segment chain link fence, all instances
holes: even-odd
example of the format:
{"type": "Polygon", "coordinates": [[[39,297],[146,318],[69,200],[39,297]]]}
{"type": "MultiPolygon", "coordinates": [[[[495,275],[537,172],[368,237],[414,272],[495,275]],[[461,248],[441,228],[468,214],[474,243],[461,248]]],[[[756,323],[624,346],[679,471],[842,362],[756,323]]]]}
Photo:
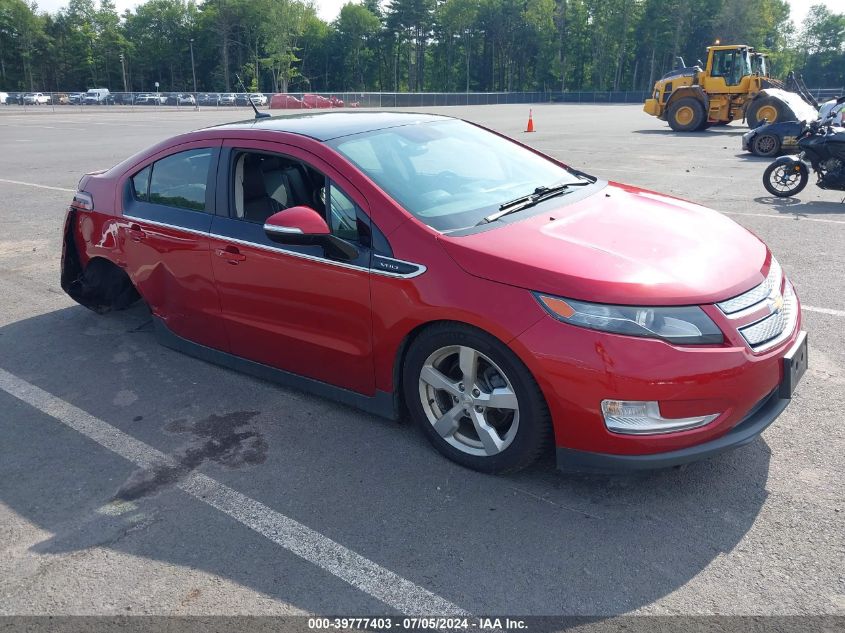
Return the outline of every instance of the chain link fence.
{"type": "MultiPolygon", "coordinates": [[[[269,108],[272,100],[280,109],[300,109],[350,107],[378,108],[520,104],[563,103],[608,104],[642,103],[649,95],[649,91],[500,92],[425,92],[419,93],[397,92],[350,92],[288,93],[274,96],[270,93],[253,93],[248,97],[245,93],[129,92],[83,92],[0,92],[0,103],[25,108],[54,108],[102,106],[117,108],[172,108],[193,109],[249,107],[249,98],[260,108],[269,108]]],[[[811,88],[809,90],[819,102],[845,94],[844,88],[811,88]]]]}

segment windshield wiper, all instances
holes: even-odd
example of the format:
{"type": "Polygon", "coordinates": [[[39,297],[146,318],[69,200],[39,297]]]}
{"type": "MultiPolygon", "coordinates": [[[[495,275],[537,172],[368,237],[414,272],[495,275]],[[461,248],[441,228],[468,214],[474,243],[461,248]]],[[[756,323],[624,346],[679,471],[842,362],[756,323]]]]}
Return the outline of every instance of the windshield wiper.
{"type": "Polygon", "coordinates": [[[498,211],[485,217],[475,225],[477,226],[495,221],[506,215],[520,211],[535,205],[550,198],[566,193],[573,187],[583,186],[594,184],[595,180],[585,177],[580,181],[555,185],[548,187],[542,186],[535,189],[533,193],[519,197],[501,204],[498,211]]]}

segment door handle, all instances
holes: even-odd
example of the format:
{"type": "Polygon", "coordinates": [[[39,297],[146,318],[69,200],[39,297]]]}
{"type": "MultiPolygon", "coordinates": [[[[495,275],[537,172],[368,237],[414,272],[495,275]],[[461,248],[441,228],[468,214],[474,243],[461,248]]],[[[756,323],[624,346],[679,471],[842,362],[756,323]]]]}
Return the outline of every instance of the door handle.
{"type": "Polygon", "coordinates": [[[228,245],[225,247],[220,249],[216,249],[215,253],[217,256],[222,258],[232,265],[236,265],[240,262],[245,260],[246,258],[236,246],[228,245]]]}
{"type": "Polygon", "coordinates": [[[146,236],[146,234],[137,223],[131,223],[127,232],[132,242],[139,242],[143,240],[146,236]]]}

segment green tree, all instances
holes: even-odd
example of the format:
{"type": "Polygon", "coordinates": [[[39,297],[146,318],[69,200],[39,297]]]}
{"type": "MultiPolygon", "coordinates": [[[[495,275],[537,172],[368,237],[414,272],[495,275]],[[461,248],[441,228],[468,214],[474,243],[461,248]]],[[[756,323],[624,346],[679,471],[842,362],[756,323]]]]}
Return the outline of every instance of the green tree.
{"type": "Polygon", "coordinates": [[[802,26],[799,44],[804,53],[800,69],[805,79],[810,85],[831,86],[845,86],[845,14],[834,14],[823,5],[813,5],[810,10],[802,26]]]}
{"type": "Polygon", "coordinates": [[[375,74],[373,66],[375,59],[375,53],[372,46],[374,38],[382,25],[378,17],[363,5],[347,2],[341,9],[339,16],[333,25],[337,34],[337,50],[344,62],[341,78],[340,87],[345,90],[365,90],[368,83],[373,84],[375,74]]]}

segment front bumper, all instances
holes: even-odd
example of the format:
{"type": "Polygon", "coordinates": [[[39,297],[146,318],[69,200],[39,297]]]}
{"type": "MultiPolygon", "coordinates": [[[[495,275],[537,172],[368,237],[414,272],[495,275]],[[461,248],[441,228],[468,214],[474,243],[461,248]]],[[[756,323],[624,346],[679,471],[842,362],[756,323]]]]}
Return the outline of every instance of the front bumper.
{"type": "MultiPolygon", "coordinates": [[[[734,327],[724,322],[726,343],[716,346],[674,346],[658,340],[616,335],[580,328],[545,318],[511,342],[537,380],[551,412],[559,465],[565,470],[574,465],[603,470],[657,468],[686,463],[747,443],[769,425],[787,405],[789,393],[780,393],[787,380],[783,357],[802,339],[800,311],[792,334],[776,347],[759,353],[750,349],[734,327]],[[686,430],[654,435],[631,435],[615,433],[607,428],[599,405],[605,399],[660,402],[660,413],[670,419],[721,413],[712,423],[686,430]]],[[[715,318],[717,310],[708,305],[707,311],[715,318]]]]}
{"type": "Polygon", "coordinates": [[[643,111],[649,115],[659,117],[660,115],[660,107],[659,103],[656,99],[650,98],[644,101],[643,111]]]}
{"type": "Polygon", "coordinates": [[[751,131],[747,132],[742,135],[742,150],[747,151],[751,151],[751,143],[753,139],[756,135],[756,129],[751,131]]]}
{"type": "Polygon", "coordinates": [[[760,402],[752,411],[724,436],[701,444],[682,449],[661,453],[641,455],[619,455],[600,453],[594,453],[560,447],[556,449],[557,468],[566,472],[593,472],[608,473],[667,468],[702,460],[748,444],[758,437],[786,408],[791,400],[787,398],[781,398],[776,389],[760,402]]]}

